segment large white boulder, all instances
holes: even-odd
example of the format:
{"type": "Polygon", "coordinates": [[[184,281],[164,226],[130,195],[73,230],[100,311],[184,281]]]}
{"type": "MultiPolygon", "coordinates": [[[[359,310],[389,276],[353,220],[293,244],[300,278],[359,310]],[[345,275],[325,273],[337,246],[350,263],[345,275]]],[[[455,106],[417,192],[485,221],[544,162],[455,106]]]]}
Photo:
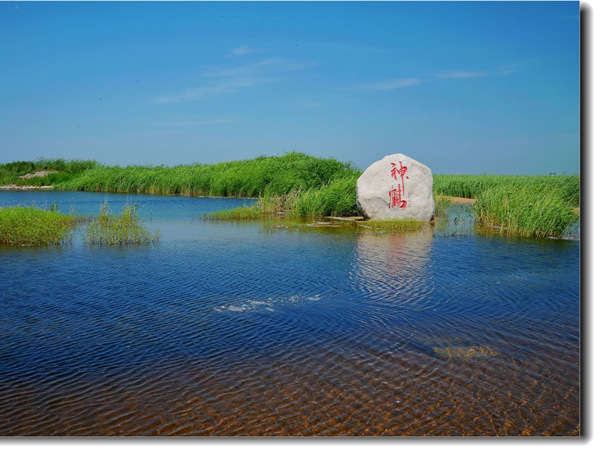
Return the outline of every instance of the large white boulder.
{"type": "Polygon", "coordinates": [[[365,218],[378,220],[395,219],[415,219],[421,221],[429,221],[433,219],[435,207],[433,192],[433,178],[431,170],[421,163],[403,154],[399,153],[387,156],[368,167],[359,178],[357,182],[357,206],[365,218]]]}

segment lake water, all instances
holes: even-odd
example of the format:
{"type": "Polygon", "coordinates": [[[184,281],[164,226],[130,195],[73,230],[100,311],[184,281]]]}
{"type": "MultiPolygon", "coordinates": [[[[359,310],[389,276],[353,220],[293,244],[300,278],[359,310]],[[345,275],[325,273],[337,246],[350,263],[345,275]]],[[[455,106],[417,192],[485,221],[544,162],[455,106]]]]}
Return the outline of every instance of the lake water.
{"type": "Polygon", "coordinates": [[[34,203],[43,208],[57,202],[61,211],[96,215],[105,199],[116,213],[126,202],[137,203],[149,229],[162,231],[160,244],[146,247],[109,248],[84,246],[80,230],[71,245],[42,248],[0,248],[0,435],[405,435],[577,435],[580,421],[579,240],[522,239],[480,235],[473,231],[455,233],[438,227],[419,233],[377,235],[362,229],[285,230],[255,222],[210,222],[199,219],[205,212],[238,206],[252,200],[65,192],[0,192],[0,206],[34,203]]]}

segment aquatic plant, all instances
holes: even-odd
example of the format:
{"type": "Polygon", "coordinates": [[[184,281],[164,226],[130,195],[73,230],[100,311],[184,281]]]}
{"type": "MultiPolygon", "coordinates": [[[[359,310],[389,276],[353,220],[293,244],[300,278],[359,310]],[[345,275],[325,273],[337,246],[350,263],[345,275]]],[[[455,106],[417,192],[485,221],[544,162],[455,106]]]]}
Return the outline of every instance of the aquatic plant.
{"type": "Polygon", "coordinates": [[[295,205],[293,213],[301,217],[345,216],[354,216],[359,215],[356,199],[356,184],[359,174],[354,174],[353,176],[337,179],[326,185],[318,188],[308,190],[300,194],[295,205]]]}
{"type": "MultiPolygon", "coordinates": [[[[0,183],[52,185],[59,189],[91,191],[216,196],[258,197],[258,201],[251,206],[207,214],[206,219],[227,220],[261,219],[283,214],[294,217],[353,216],[359,214],[356,204],[356,181],[362,172],[349,163],[343,163],[330,158],[317,158],[297,152],[292,152],[280,157],[266,157],[208,165],[194,164],[171,167],[159,166],[106,166],[90,161],[41,160],[34,162],[18,161],[0,166],[0,183]],[[59,170],[43,177],[18,180],[19,176],[37,170],[59,170]]],[[[442,217],[448,205],[447,196],[477,199],[478,206],[475,210],[478,222],[510,232],[539,236],[556,235],[562,227],[562,221],[572,220],[572,214],[560,215],[561,219],[548,219],[549,211],[530,207],[532,202],[539,206],[549,201],[559,201],[574,208],[579,206],[579,175],[544,176],[508,175],[434,175],[434,193],[436,197],[436,217],[442,217]],[[500,214],[505,198],[505,193],[527,192],[528,201],[520,203],[511,199],[511,217],[520,217],[518,227],[514,219],[507,226],[508,214],[500,214]],[[531,216],[538,213],[543,215],[534,221],[531,216]],[[528,211],[518,212],[519,207],[528,211]],[[535,224],[541,229],[530,228],[535,224]],[[546,198],[552,192],[552,200],[546,198]],[[557,224],[548,228],[550,222],[557,224]]]]}
{"type": "Polygon", "coordinates": [[[358,173],[351,177],[335,179],[328,184],[304,191],[299,189],[283,194],[268,194],[260,197],[256,203],[250,206],[237,208],[232,210],[218,211],[204,215],[205,219],[224,220],[234,220],[267,218],[279,214],[302,218],[332,216],[353,216],[359,214],[356,202],[356,181],[358,173]]]}
{"type": "Polygon", "coordinates": [[[578,215],[574,210],[571,204],[565,201],[563,192],[557,187],[553,189],[545,186],[523,186],[516,188],[512,186],[503,186],[492,189],[488,189],[479,194],[477,201],[474,206],[475,216],[478,223],[491,227],[497,228],[502,232],[524,236],[547,237],[559,237],[572,225],[578,220],[578,215]]]}
{"type": "Polygon", "coordinates": [[[578,206],[580,201],[580,177],[576,175],[560,175],[556,176],[544,175],[434,175],[434,194],[438,195],[459,197],[477,199],[484,192],[490,189],[507,188],[518,189],[523,188],[533,191],[539,191],[539,189],[545,189],[553,191],[557,194],[566,202],[574,207],[578,206]]]}
{"type": "Polygon", "coordinates": [[[74,215],[67,215],[57,212],[55,208],[49,211],[32,207],[24,207],[19,206],[15,207],[0,208],[0,243],[15,246],[37,246],[55,244],[61,244],[72,241],[71,231],[75,226],[76,223],[74,215]]]}
{"type": "Polygon", "coordinates": [[[203,218],[206,220],[257,220],[265,217],[266,214],[259,207],[253,206],[244,206],[231,209],[214,211],[209,213],[204,214],[203,218]]]}
{"type": "Polygon", "coordinates": [[[200,164],[184,165],[172,167],[156,166],[97,166],[84,172],[68,181],[58,183],[57,188],[69,190],[113,192],[130,192],[154,194],[172,194],[206,196],[254,197],[286,194],[300,189],[304,191],[324,186],[334,180],[361,173],[349,163],[343,163],[331,158],[317,158],[294,151],[283,156],[275,157],[259,157],[251,160],[235,161],[209,165],[200,164]]]}
{"type": "Polygon", "coordinates": [[[451,202],[449,198],[444,196],[438,195],[434,197],[435,205],[434,217],[440,217],[445,216],[447,208],[451,205],[451,202]]]}
{"type": "Polygon", "coordinates": [[[456,196],[477,199],[474,209],[476,221],[482,225],[500,230],[505,233],[527,236],[548,237],[559,237],[578,220],[578,213],[573,209],[579,206],[580,198],[580,178],[576,175],[567,175],[551,176],[547,175],[525,176],[475,175],[436,175],[434,179],[434,192],[438,195],[456,196]]]}
{"type": "Polygon", "coordinates": [[[139,214],[135,205],[128,204],[124,206],[119,217],[110,213],[109,205],[106,202],[101,208],[100,213],[97,219],[88,223],[84,243],[91,245],[124,246],[125,245],[146,245],[158,242],[160,235],[159,229],[153,233],[140,221],[139,214]]]}
{"type": "Polygon", "coordinates": [[[382,233],[403,233],[423,230],[422,229],[426,226],[431,226],[429,222],[424,222],[413,219],[394,219],[390,220],[370,220],[362,222],[358,222],[357,225],[363,228],[369,229],[375,232],[382,233]]]}

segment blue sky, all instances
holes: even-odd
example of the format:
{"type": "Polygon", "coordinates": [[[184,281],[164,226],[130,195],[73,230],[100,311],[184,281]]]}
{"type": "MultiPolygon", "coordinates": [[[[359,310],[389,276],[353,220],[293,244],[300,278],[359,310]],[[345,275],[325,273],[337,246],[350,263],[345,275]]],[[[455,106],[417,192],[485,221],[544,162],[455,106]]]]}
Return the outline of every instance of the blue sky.
{"type": "Polygon", "coordinates": [[[387,154],[402,152],[428,165],[436,173],[579,173],[579,2],[403,2],[263,3],[195,2],[173,3],[108,2],[56,3],[0,2],[0,163],[39,158],[94,159],[110,165],[209,163],[296,151],[353,162],[362,169],[387,154]]]}

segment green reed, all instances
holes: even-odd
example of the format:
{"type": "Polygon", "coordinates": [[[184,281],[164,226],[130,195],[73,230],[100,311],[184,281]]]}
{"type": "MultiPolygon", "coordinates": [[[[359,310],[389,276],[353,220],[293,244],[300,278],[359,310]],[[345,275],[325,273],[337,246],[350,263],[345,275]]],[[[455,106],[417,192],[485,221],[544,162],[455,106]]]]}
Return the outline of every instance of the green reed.
{"type": "Polygon", "coordinates": [[[21,185],[33,185],[37,186],[50,185],[61,182],[65,182],[82,173],[98,165],[96,161],[86,160],[43,159],[39,159],[35,161],[18,161],[4,164],[0,164],[0,185],[14,184],[21,185]],[[50,174],[43,177],[24,179],[18,178],[21,176],[43,170],[47,170],[58,171],[58,173],[50,174]]]}
{"type": "Polygon", "coordinates": [[[434,213],[434,217],[441,217],[445,216],[447,208],[451,205],[451,201],[447,197],[441,196],[437,195],[439,196],[434,196],[435,208],[434,213]]]}
{"type": "Polygon", "coordinates": [[[237,208],[232,210],[218,211],[205,215],[206,219],[234,220],[267,218],[274,215],[283,214],[288,216],[305,218],[310,217],[337,216],[354,216],[359,214],[356,202],[356,181],[358,174],[344,178],[338,178],[325,185],[304,191],[299,189],[283,194],[268,194],[260,197],[256,203],[250,206],[237,208]]]}
{"type": "Polygon", "coordinates": [[[548,237],[559,237],[578,220],[578,214],[573,210],[580,204],[580,177],[576,175],[560,175],[556,176],[544,175],[522,176],[480,175],[436,175],[434,179],[434,194],[477,199],[474,208],[476,221],[482,225],[500,230],[505,233],[525,236],[548,237]]]}
{"type": "Polygon", "coordinates": [[[350,174],[346,178],[337,179],[324,186],[302,192],[298,197],[293,213],[300,217],[346,216],[354,216],[359,215],[356,199],[356,182],[360,174],[350,174]]]}
{"type": "MultiPolygon", "coordinates": [[[[356,204],[356,181],[362,172],[349,163],[343,163],[330,158],[317,158],[296,152],[277,157],[266,157],[208,165],[202,164],[181,165],[173,167],[157,166],[106,166],[90,161],[41,160],[34,162],[17,162],[0,165],[0,183],[7,184],[53,185],[58,189],[68,190],[235,197],[258,197],[258,202],[251,206],[208,214],[204,218],[218,220],[236,220],[265,218],[283,214],[293,217],[352,216],[359,214],[356,204]],[[60,172],[37,178],[19,181],[18,176],[37,170],[57,170],[60,172]]],[[[549,217],[558,209],[541,206],[532,209],[532,204],[543,205],[555,202],[575,208],[580,205],[579,175],[544,176],[480,175],[434,175],[434,193],[436,197],[436,217],[442,216],[449,203],[443,196],[463,197],[477,199],[476,218],[479,223],[516,233],[539,236],[559,235],[564,220],[575,220],[572,214],[560,214],[560,219],[549,217]],[[509,193],[511,213],[500,214],[509,193]],[[523,202],[517,200],[521,192],[523,202]]]]}
{"type": "Polygon", "coordinates": [[[580,177],[576,175],[560,175],[556,176],[546,175],[434,175],[434,194],[439,195],[478,199],[481,194],[490,189],[504,188],[517,190],[522,188],[532,191],[548,190],[553,191],[566,202],[574,207],[579,206],[580,198],[580,177]]]}
{"type": "Polygon", "coordinates": [[[170,194],[204,196],[246,197],[257,197],[261,195],[283,195],[298,189],[305,190],[318,188],[329,183],[334,179],[342,178],[360,172],[348,163],[342,163],[330,158],[318,158],[295,152],[278,157],[261,157],[249,160],[228,162],[208,165],[200,164],[184,165],[172,167],[156,166],[97,166],[57,185],[57,189],[88,191],[117,192],[129,192],[155,194],[170,194]]]}
{"type": "Polygon", "coordinates": [[[475,216],[478,223],[491,227],[497,228],[502,232],[524,236],[547,237],[559,237],[565,233],[571,225],[577,221],[579,216],[573,209],[572,205],[565,201],[563,192],[558,188],[523,186],[519,187],[509,186],[502,186],[493,189],[489,189],[480,193],[474,207],[475,216]]]}
{"type": "Polygon", "coordinates": [[[120,215],[114,215],[110,213],[109,205],[106,202],[101,208],[98,218],[87,225],[86,234],[84,238],[84,243],[90,245],[115,246],[138,245],[147,245],[158,242],[160,235],[159,229],[153,233],[143,224],[139,217],[139,213],[135,205],[128,204],[123,207],[120,215]]]}
{"type": "Polygon", "coordinates": [[[71,231],[75,228],[76,222],[74,215],[67,215],[57,212],[55,207],[50,210],[44,210],[31,207],[17,207],[0,208],[0,243],[13,246],[29,246],[56,245],[71,242],[72,238],[71,231]]]}

